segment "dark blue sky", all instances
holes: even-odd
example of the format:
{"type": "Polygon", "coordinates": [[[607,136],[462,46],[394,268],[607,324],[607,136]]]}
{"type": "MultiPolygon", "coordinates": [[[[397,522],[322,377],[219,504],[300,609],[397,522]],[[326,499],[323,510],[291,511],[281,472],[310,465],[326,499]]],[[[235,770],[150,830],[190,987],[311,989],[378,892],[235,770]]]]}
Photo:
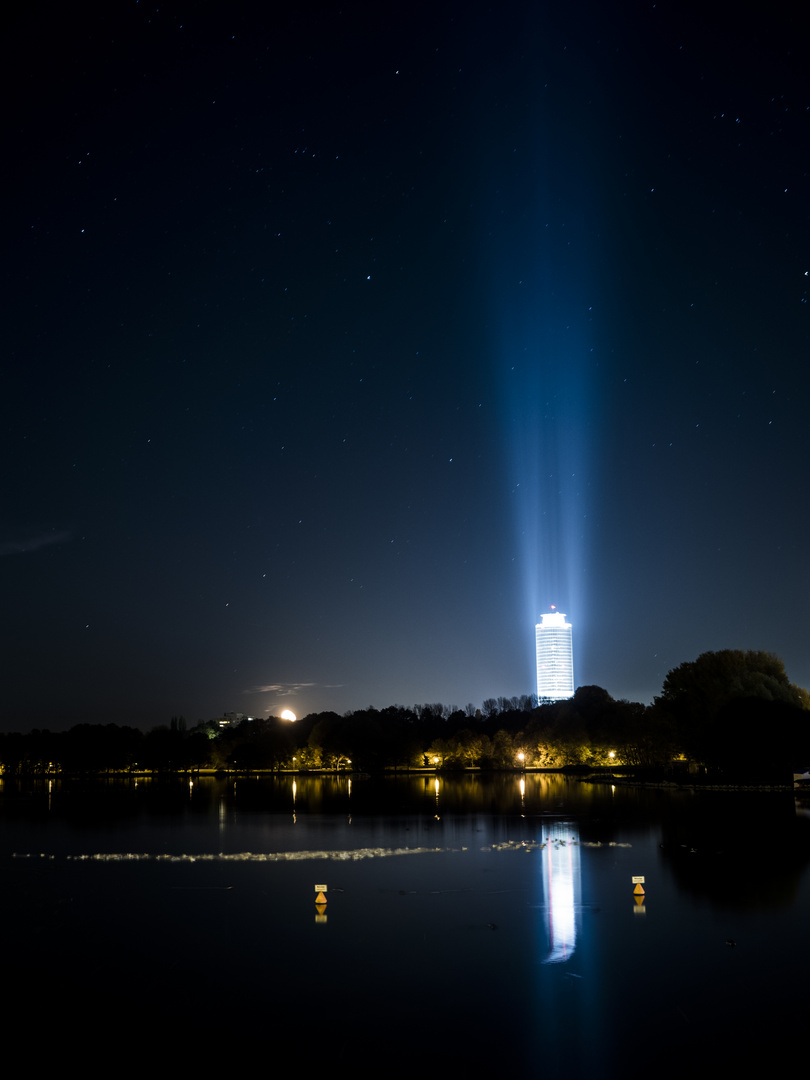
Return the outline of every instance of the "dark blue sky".
{"type": "Polygon", "coordinates": [[[808,153],[810,122],[807,46],[786,10],[723,20],[706,4],[471,4],[298,4],[290,15],[270,16],[267,5],[129,3],[97,16],[52,4],[30,4],[7,29],[4,114],[6,307],[2,417],[4,484],[0,538],[3,611],[3,729],[109,721],[151,726],[183,713],[191,722],[233,710],[255,715],[442,701],[453,705],[533,691],[533,622],[554,602],[574,623],[575,681],[649,702],[669,669],[707,649],[754,648],[781,654],[793,681],[809,686],[808,603],[808,153]]]}

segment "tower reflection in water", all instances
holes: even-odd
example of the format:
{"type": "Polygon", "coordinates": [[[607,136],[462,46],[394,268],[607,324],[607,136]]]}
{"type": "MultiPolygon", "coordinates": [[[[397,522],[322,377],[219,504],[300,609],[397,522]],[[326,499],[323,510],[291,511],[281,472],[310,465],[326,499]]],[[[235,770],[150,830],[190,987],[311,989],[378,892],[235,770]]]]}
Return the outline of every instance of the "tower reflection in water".
{"type": "Polygon", "coordinates": [[[547,964],[565,962],[573,956],[576,946],[576,928],[575,913],[579,903],[580,891],[580,853],[578,827],[573,822],[561,822],[545,825],[543,832],[544,847],[541,852],[543,881],[549,950],[543,961],[547,964]]]}

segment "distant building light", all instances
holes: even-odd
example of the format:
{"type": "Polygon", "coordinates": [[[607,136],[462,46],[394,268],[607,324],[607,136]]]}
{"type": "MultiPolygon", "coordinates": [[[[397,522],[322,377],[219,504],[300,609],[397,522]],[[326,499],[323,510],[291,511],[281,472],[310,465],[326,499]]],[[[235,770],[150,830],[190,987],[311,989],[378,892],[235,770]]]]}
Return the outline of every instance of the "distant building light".
{"type": "Polygon", "coordinates": [[[572,625],[566,621],[566,614],[553,610],[541,616],[541,622],[536,625],[537,696],[539,700],[554,701],[571,698],[574,693],[573,658],[572,651],[572,625]]]}

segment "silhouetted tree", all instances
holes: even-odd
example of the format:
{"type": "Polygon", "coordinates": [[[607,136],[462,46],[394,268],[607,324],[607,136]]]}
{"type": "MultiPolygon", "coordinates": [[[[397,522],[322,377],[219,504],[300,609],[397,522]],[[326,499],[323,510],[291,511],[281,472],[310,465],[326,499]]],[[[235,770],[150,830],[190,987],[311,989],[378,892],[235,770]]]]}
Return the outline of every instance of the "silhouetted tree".
{"type": "Polygon", "coordinates": [[[799,752],[807,726],[807,692],[789,682],[782,660],[773,654],[761,651],[724,650],[704,653],[694,661],[682,664],[667,674],[660,697],[655,698],[654,709],[656,717],[671,724],[676,738],[687,755],[710,766],[739,768],[743,760],[765,762],[771,759],[770,749],[777,742],[791,754],[799,752]]]}

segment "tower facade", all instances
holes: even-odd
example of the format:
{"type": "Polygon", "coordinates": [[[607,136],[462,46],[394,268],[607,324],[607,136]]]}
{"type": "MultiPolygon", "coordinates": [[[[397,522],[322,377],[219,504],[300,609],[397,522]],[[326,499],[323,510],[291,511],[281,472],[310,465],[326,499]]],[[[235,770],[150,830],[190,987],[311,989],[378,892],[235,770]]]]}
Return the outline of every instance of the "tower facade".
{"type": "Polygon", "coordinates": [[[537,694],[539,700],[560,700],[572,697],[574,693],[574,686],[572,640],[572,627],[563,613],[554,611],[541,615],[541,622],[536,625],[537,694]]]}

